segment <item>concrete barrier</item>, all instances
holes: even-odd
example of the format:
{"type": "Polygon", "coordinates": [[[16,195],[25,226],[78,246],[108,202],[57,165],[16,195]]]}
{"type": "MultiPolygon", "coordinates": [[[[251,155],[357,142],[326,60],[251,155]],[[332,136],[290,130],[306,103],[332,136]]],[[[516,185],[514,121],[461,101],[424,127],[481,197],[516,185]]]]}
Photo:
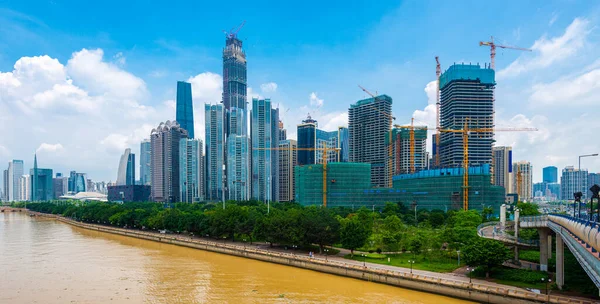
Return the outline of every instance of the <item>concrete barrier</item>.
{"type": "Polygon", "coordinates": [[[33,214],[55,218],[60,221],[81,228],[181,246],[252,259],[311,270],[373,282],[381,283],[415,290],[458,298],[483,303],[515,304],[526,303],[574,303],[581,304],[596,303],[591,301],[559,296],[548,296],[508,287],[504,288],[455,280],[450,280],[438,277],[423,275],[415,275],[408,273],[366,267],[334,261],[328,261],[290,253],[283,253],[237,245],[227,244],[198,239],[191,239],[170,235],[84,223],[59,216],[35,213],[33,214]]]}

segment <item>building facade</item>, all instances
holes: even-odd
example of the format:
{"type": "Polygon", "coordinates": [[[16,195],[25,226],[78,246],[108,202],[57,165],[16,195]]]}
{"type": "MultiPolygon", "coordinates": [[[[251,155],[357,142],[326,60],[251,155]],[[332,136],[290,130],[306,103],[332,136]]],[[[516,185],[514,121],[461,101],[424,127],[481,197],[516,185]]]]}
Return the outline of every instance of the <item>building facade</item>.
{"type": "Polygon", "coordinates": [[[176,120],[182,129],[186,130],[188,134],[188,138],[194,138],[194,121],[193,112],[192,91],[191,84],[183,81],[178,81],[177,84],[176,109],[176,120]]]}
{"type": "Polygon", "coordinates": [[[392,184],[392,177],[395,175],[412,173],[424,170],[428,167],[428,155],[426,150],[427,134],[427,129],[414,129],[414,156],[412,160],[413,163],[411,167],[411,141],[410,137],[411,130],[406,128],[394,128],[387,133],[385,140],[385,151],[387,152],[385,156],[386,172],[386,183],[390,188],[392,184]]]}
{"type": "Polygon", "coordinates": [[[348,126],[349,134],[349,162],[367,163],[371,164],[371,181],[374,186],[381,187],[385,187],[389,185],[386,175],[385,168],[386,151],[385,148],[385,137],[392,127],[392,115],[391,111],[392,103],[392,98],[386,95],[381,95],[377,97],[361,100],[350,106],[348,113],[349,122],[348,126]]]}
{"type": "Polygon", "coordinates": [[[56,173],[56,177],[53,180],[54,198],[57,199],[64,195],[68,194],[68,177],[63,177],[61,173],[56,173]]]}
{"type": "Polygon", "coordinates": [[[24,175],[23,160],[12,160],[8,165],[8,201],[11,202],[17,201],[21,201],[20,178],[24,175]]]}
{"type": "Polygon", "coordinates": [[[195,139],[181,138],[179,144],[179,160],[180,166],[179,175],[179,185],[181,193],[181,202],[194,203],[204,201],[204,186],[205,182],[204,177],[204,167],[203,142],[199,139],[195,139]]]}
{"type": "Polygon", "coordinates": [[[127,148],[124,152],[120,159],[117,177],[116,181],[116,185],[135,185],[135,154],[131,153],[131,149],[127,148]]]}
{"type": "Polygon", "coordinates": [[[278,174],[277,151],[272,149],[278,148],[278,110],[272,108],[271,99],[261,99],[253,98],[252,102],[251,125],[252,161],[252,174],[251,178],[252,188],[251,194],[254,199],[265,202],[277,199],[278,174]]]}
{"type": "Polygon", "coordinates": [[[558,171],[557,167],[553,166],[543,167],[543,182],[552,183],[557,183],[558,181],[558,171]]]}
{"type": "Polygon", "coordinates": [[[32,176],[28,174],[24,175],[22,175],[19,179],[19,200],[22,201],[32,201],[32,176]]]}
{"type": "Polygon", "coordinates": [[[507,193],[514,193],[513,184],[513,178],[512,151],[512,147],[506,146],[493,147],[494,160],[493,158],[494,180],[494,184],[498,186],[504,187],[507,193]]]}
{"type": "Polygon", "coordinates": [[[88,188],[87,187],[87,175],[84,173],[78,173],[75,171],[71,171],[68,180],[68,191],[69,193],[74,194],[81,192],[86,192],[88,188]]]}
{"type": "Polygon", "coordinates": [[[108,186],[107,193],[107,197],[108,201],[115,202],[145,202],[150,201],[151,191],[151,187],[147,185],[114,185],[112,186],[108,186]]]}
{"type": "Polygon", "coordinates": [[[574,193],[579,192],[583,193],[582,199],[588,199],[587,195],[588,189],[587,185],[588,179],[588,171],[576,169],[572,166],[567,166],[562,170],[561,181],[560,183],[561,187],[560,196],[562,200],[574,200],[574,193]]]}
{"type": "Polygon", "coordinates": [[[205,139],[206,151],[205,155],[206,163],[206,171],[205,175],[206,179],[205,198],[209,201],[219,201],[224,200],[224,171],[225,161],[224,157],[225,151],[224,116],[223,105],[213,105],[205,104],[205,139]]]}
{"type": "Polygon", "coordinates": [[[228,136],[227,147],[227,181],[228,199],[238,201],[249,200],[251,191],[250,182],[250,160],[249,141],[248,137],[239,135],[232,134],[228,136]]]}
{"type": "Polygon", "coordinates": [[[54,194],[53,173],[52,169],[44,169],[38,168],[37,161],[37,155],[34,155],[34,167],[30,171],[30,191],[26,191],[30,194],[28,200],[33,201],[48,201],[54,199],[54,194]]]}
{"type": "MultiPolygon", "coordinates": [[[[316,140],[317,128],[318,124],[316,120],[312,119],[310,115],[308,115],[307,119],[301,121],[303,122],[297,126],[297,144],[299,149],[312,149],[316,148],[316,140]]],[[[303,165],[312,164],[316,163],[316,150],[298,150],[298,165],[302,166],[303,165]]]]}
{"type": "Polygon", "coordinates": [[[521,161],[513,164],[513,182],[515,189],[515,193],[517,193],[520,201],[532,202],[534,194],[533,191],[533,182],[532,168],[531,163],[526,161],[521,161]]]}
{"type": "Polygon", "coordinates": [[[279,172],[278,170],[279,178],[279,193],[278,202],[289,202],[294,200],[294,168],[297,164],[298,150],[296,150],[297,146],[297,140],[284,140],[279,142],[278,158],[279,164],[279,172]]]}
{"type": "Polygon", "coordinates": [[[8,195],[9,191],[9,173],[8,169],[4,170],[3,171],[3,187],[2,200],[5,201],[9,201],[8,195]]]}
{"type": "MultiPolygon", "coordinates": [[[[465,125],[471,128],[483,128],[491,130],[494,126],[494,99],[495,77],[494,70],[488,67],[482,68],[478,65],[454,64],[440,76],[439,82],[440,96],[440,129],[452,129],[457,130],[464,129],[465,125]]],[[[440,147],[438,147],[440,155],[440,166],[444,168],[451,167],[463,167],[463,134],[454,132],[440,132],[440,147]]],[[[469,134],[468,145],[469,166],[478,166],[492,163],[492,148],[494,140],[494,132],[474,132],[469,134]]]]}
{"type": "Polygon", "coordinates": [[[187,137],[187,131],[181,128],[176,121],[166,121],[165,123],[161,123],[158,127],[152,130],[150,135],[152,154],[151,168],[152,176],[152,186],[151,191],[152,199],[157,202],[179,202],[181,199],[179,176],[180,169],[179,154],[180,140],[187,137]]]}
{"type": "Polygon", "coordinates": [[[594,185],[599,185],[600,187],[600,173],[589,173],[586,187],[587,189],[587,197],[588,199],[592,197],[592,192],[588,189],[590,188],[594,185]]]}
{"type": "Polygon", "coordinates": [[[144,139],[140,145],[140,181],[142,185],[151,185],[151,143],[149,139],[144,139]]]}
{"type": "MultiPolygon", "coordinates": [[[[230,116],[232,108],[247,110],[247,66],[246,55],[242,47],[242,41],[234,34],[227,34],[225,47],[223,50],[223,91],[222,102],[224,107],[225,121],[225,138],[231,134],[230,129],[230,116]]],[[[245,133],[237,135],[247,135],[245,133]]]]}
{"type": "Polygon", "coordinates": [[[347,127],[338,127],[338,139],[339,157],[338,162],[349,162],[349,131],[347,127]]]}

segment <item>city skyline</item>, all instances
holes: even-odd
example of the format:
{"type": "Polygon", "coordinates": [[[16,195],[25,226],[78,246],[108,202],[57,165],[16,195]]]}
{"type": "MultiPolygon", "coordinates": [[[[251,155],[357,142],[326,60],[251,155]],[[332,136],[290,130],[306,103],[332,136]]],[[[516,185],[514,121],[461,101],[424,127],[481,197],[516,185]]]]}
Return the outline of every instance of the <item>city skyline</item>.
{"type": "MultiPolygon", "coordinates": [[[[252,63],[248,68],[247,98],[258,97],[270,98],[280,109],[280,115],[290,139],[296,139],[296,127],[309,111],[325,131],[335,131],[339,125],[347,125],[347,107],[366,96],[355,84],[359,83],[372,91],[391,96],[395,100],[392,110],[399,124],[407,124],[414,115],[418,124],[426,123],[435,127],[431,83],[435,78],[434,55],[439,55],[443,72],[454,62],[489,63],[489,49],[477,45],[494,34],[501,43],[533,48],[534,52],[497,51],[496,125],[500,127],[538,127],[540,131],[530,134],[498,133],[496,146],[512,146],[515,159],[532,161],[534,183],[542,180],[541,168],[552,165],[561,169],[577,163],[577,153],[571,152],[577,143],[574,138],[591,138],[595,122],[588,126],[586,108],[598,91],[580,80],[600,75],[593,49],[599,41],[596,32],[598,6],[580,2],[567,8],[552,3],[532,14],[519,13],[520,5],[487,5],[489,11],[478,4],[471,8],[482,15],[468,21],[471,30],[465,35],[456,35],[457,25],[448,26],[434,39],[407,46],[405,42],[464,14],[464,8],[437,4],[441,12],[426,10],[427,4],[402,4],[397,7],[389,3],[365,5],[360,14],[326,7],[322,13],[332,15],[329,22],[356,17],[345,31],[332,31],[327,35],[318,30],[319,22],[308,26],[301,22],[289,21],[290,29],[300,40],[270,32],[275,20],[263,21],[260,14],[234,15],[202,27],[202,31],[187,38],[182,34],[192,33],[190,20],[173,24],[153,35],[145,31],[137,38],[131,37],[132,23],[125,23],[122,36],[114,29],[99,26],[92,21],[82,23],[81,35],[75,35],[70,28],[81,16],[65,17],[58,7],[16,5],[0,10],[0,25],[16,31],[1,33],[4,42],[17,32],[23,33],[21,40],[10,47],[0,45],[0,91],[5,93],[0,104],[0,162],[6,164],[13,159],[25,159],[25,167],[31,167],[31,155],[36,151],[55,172],[83,171],[95,180],[113,181],[118,164],[116,160],[126,147],[139,156],[139,144],[160,121],[175,120],[176,81],[189,81],[192,85],[196,133],[204,140],[203,103],[220,103],[222,98],[222,51],[225,38],[221,31],[248,21],[238,34],[252,63]],[[514,13],[510,19],[492,23],[484,20],[492,11],[514,13]],[[406,22],[415,22],[419,19],[436,20],[432,25],[416,24],[417,30],[401,31],[406,22]],[[51,40],[58,37],[70,37],[69,42],[59,45],[51,40]],[[376,50],[366,46],[385,41],[385,46],[376,50]],[[16,134],[8,129],[8,125],[20,127],[23,131],[16,134]],[[174,64],[160,66],[161,59],[174,64]],[[390,31],[398,35],[388,40],[390,31]],[[280,47],[278,53],[273,53],[274,46],[280,47]]],[[[581,163],[590,172],[600,172],[600,158],[590,158],[581,163]]],[[[600,145],[590,140],[584,147],[588,154],[600,151],[600,145]]],[[[146,25],[151,19],[143,18],[137,21],[146,25]]],[[[117,14],[106,12],[107,16],[117,18],[117,14]]]]}

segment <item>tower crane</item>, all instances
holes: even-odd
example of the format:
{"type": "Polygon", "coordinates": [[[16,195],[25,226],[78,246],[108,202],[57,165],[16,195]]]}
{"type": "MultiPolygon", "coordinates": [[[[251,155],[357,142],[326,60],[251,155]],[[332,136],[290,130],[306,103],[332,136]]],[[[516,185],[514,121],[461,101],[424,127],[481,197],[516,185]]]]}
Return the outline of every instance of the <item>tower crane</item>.
{"type": "Polygon", "coordinates": [[[227,38],[234,38],[236,37],[238,32],[242,29],[246,22],[245,19],[237,28],[233,28],[228,32],[224,30],[223,31],[225,34],[227,38]]]}
{"type": "Polygon", "coordinates": [[[328,148],[326,142],[323,147],[307,148],[291,148],[293,147],[285,148],[253,148],[253,150],[259,150],[282,151],[322,151],[323,153],[322,159],[323,169],[323,179],[322,177],[323,185],[322,198],[324,207],[327,207],[327,174],[328,152],[331,151],[335,151],[338,155],[339,159],[339,153],[341,149],[339,148],[328,148]]]}
{"type": "MultiPolygon", "coordinates": [[[[462,134],[463,144],[463,160],[462,164],[463,170],[463,209],[468,211],[469,203],[469,197],[468,193],[469,185],[469,156],[468,152],[469,148],[469,135],[475,133],[505,132],[528,131],[538,131],[538,128],[472,128],[468,126],[469,119],[466,120],[462,129],[440,129],[439,132],[446,133],[457,133],[462,134]]],[[[414,168],[414,129],[433,130],[438,130],[437,128],[430,128],[423,126],[415,126],[412,122],[410,126],[404,126],[394,125],[398,128],[410,128],[412,135],[410,138],[411,162],[411,168],[414,168]]]]}
{"type": "Polygon", "coordinates": [[[511,49],[523,51],[527,51],[531,52],[532,50],[531,49],[512,46],[500,45],[495,43],[494,41],[494,37],[492,36],[490,41],[481,41],[479,42],[479,46],[489,46],[490,48],[491,66],[492,70],[495,70],[495,63],[496,47],[506,49],[511,49]]]}
{"type": "Polygon", "coordinates": [[[439,60],[439,56],[435,56],[436,64],[436,77],[437,81],[436,86],[436,151],[435,164],[436,168],[439,167],[439,159],[440,155],[439,154],[440,132],[440,96],[440,92],[439,90],[440,86],[440,82],[441,68],[439,60]]]}

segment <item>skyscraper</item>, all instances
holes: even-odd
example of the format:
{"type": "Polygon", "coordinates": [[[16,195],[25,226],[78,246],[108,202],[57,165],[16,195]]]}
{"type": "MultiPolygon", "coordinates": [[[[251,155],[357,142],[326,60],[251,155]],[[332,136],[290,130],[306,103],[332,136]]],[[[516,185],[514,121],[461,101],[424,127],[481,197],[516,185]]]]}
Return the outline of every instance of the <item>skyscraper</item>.
{"type": "Polygon", "coordinates": [[[370,98],[361,100],[350,106],[348,113],[349,123],[348,127],[349,131],[349,156],[350,162],[367,163],[371,163],[371,177],[372,185],[378,187],[386,187],[385,164],[386,153],[385,146],[385,137],[392,125],[392,116],[391,112],[392,102],[392,98],[386,95],[381,95],[374,98],[370,98]]]}
{"type": "Polygon", "coordinates": [[[68,180],[68,192],[74,194],[87,191],[88,187],[87,186],[87,175],[84,173],[78,173],[75,171],[71,171],[68,180]]]}
{"type": "Polygon", "coordinates": [[[393,128],[386,136],[385,140],[386,148],[385,160],[386,168],[386,184],[391,187],[391,178],[395,175],[418,172],[427,168],[428,157],[426,149],[427,135],[427,130],[423,129],[414,129],[414,158],[413,156],[414,167],[411,168],[411,149],[410,130],[406,128],[393,128]]]}
{"type": "MultiPolygon", "coordinates": [[[[439,83],[440,91],[440,128],[445,129],[463,129],[466,123],[469,128],[494,128],[494,99],[495,77],[494,70],[487,67],[482,68],[478,65],[454,64],[447,69],[440,77],[439,83]]],[[[494,132],[480,132],[469,134],[468,145],[469,166],[474,166],[492,163],[492,147],[494,139],[494,132]]],[[[441,132],[440,137],[440,166],[445,167],[462,167],[463,159],[463,141],[461,133],[441,132]]]]}
{"type": "MultiPolygon", "coordinates": [[[[306,119],[301,121],[303,122],[297,126],[297,142],[298,148],[303,149],[312,148],[316,148],[316,137],[318,122],[310,117],[310,113],[306,119]]],[[[315,164],[316,158],[316,151],[302,150],[298,150],[298,165],[315,164]]]]}
{"type": "Polygon", "coordinates": [[[531,163],[526,161],[521,161],[513,164],[513,182],[515,190],[519,197],[519,200],[531,202],[533,198],[533,187],[532,180],[533,180],[531,163]]]}
{"type": "Polygon", "coordinates": [[[4,170],[3,171],[3,187],[2,200],[5,201],[9,201],[8,195],[9,191],[9,174],[8,169],[4,170]]]}
{"type": "Polygon", "coordinates": [[[157,202],[179,202],[181,197],[179,180],[180,176],[179,148],[181,138],[187,138],[187,131],[179,126],[176,121],[166,121],[166,123],[161,123],[157,128],[152,130],[150,135],[152,152],[151,150],[152,159],[151,163],[152,181],[151,195],[153,200],[157,202]]]}
{"type": "Polygon", "coordinates": [[[32,176],[27,174],[26,175],[22,175],[19,179],[19,201],[32,201],[32,187],[31,189],[32,183],[32,176]]]}
{"type": "Polygon", "coordinates": [[[275,151],[270,150],[276,147],[278,136],[277,131],[278,111],[271,108],[271,99],[261,99],[253,98],[252,102],[253,104],[251,116],[251,132],[252,154],[252,198],[262,201],[272,201],[277,198],[276,193],[277,182],[278,178],[277,173],[277,157],[275,151]]]}
{"type": "Polygon", "coordinates": [[[512,161],[512,147],[505,146],[493,147],[494,160],[493,158],[494,164],[493,165],[495,177],[494,182],[495,185],[504,187],[507,193],[514,193],[512,175],[513,170],[512,161]]]}
{"type": "MultiPolygon", "coordinates": [[[[226,37],[226,45],[223,51],[223,93],[222,100],[226,114],[226,124],[225,136],[230,135],[230,130],[229,115],[232,108],[247,110],[247,69],[246,56],[242,46],[242,41],[238,39],[235,33],[228,33],[226,37]]],[[[246,135],[245,131],[244,134],[237,135],[246,135]]]]}
{"type": "Polygon", "coordinates": [[[558,177],[557,173],[558,173],[557,167],[553,166],[543,167],[543,182],[552,183],[557,183],[558,181],[558,177]]]}
{"type": "Polygon", "coordinates": [[[116,186],[127,185],[135,185],[135,154],[131,153],[131,149],[127,148],[124,153],[121,157],[118,169],[118,174],[116,182],[116,186]]]}
{"type": "Polygon", "coordinates": [[[234,134],[229,134],[227,142],[227,181],[228,199],[237,201],[248,200],[250,197],[250,164],[249,141],[248,137],[234,134]]]}
{"type": "Polygon", "coordinates": [[[10,202],[17,201],[21,201],[20,192],[20,185],[19,180],[24,173],[23,162],[22,160],[12,160],[8,165],[8,201],[10,202]]]}
{"type": "Polygon", "coordinates": [[[57,199],[64,195],[68,193],[68,177],[63,177],[61,173],[56,173],[56,177],[53,180],[54,198],[57,199]]]}
{"type": "Polygon", "coordinates": [[[278,157],[279,155],[279,169],[278,173],[279,177],[279,194],[278,201],[283,202],[289,202],[295,199],[294,192],[295,188],[294,177],[294,168],[297,164],[297,155],[299,151],[295,150],[297,147],[297,141],[293,140],[283,140],[279,142],[278,157]]]}
{"type": "Polygon", "coordinates": [[[587,199],[587,193],[588,171],[576,169],[572,166],[566,166],[562,171],[560,186],[561,187],[560,196],[561,200],[574,200],[574,192],[582,192],[583,196],[582,199],[587,199]]]}
{"type": "Polygon", "coordinates": [[[189,203],[204,201],[204,167],[203,144],[202,140],[182,138],[179,143],[179,158],[180,168],[179,172],[180,176],[179,179],[180,189],[182,197],[181,201],[189,203]]]}
{"type": "Polygon", "coordinates": [[[182,129],[186,130],[188,134],[188,138],[194,138],[194,125],[193,110],[192,93],[191,84],[183,81],[178,81],[177,84],[176,112],[176,120],[182,129]]]}
{"type": "Polygon", "coordinates": [[[145,139],[141,142],[140,149],[140,180],[142,185],[151,185],[151,143],[149,139],[145,139]]]}
{"type": "Polygon", "coordinates": [[[223,105],[213,105],[205,104],[205,139],[206,151],[205,155],[206,161],[206,199],[209,201],[219,201],[224,199],[224,156],[224,143],[225,139],[224,128],[224,120],[223,105]]]}
{"type": "Polygon", "coordinates": [[[347,127],[338,127],[338,142],[339,154],[339,158],[338,162],[349,162],[349,132],[347,127]]]}
{"type": "Polygon", "coordinates": [[[31,201],[46,201],[54,199],[54,193],[53,174],[52,169],[46,169],[38,168],[37,161],[37,155],[34,155],[34,167],[30,171],[30,194],[29,196],[31,201]]]}
{"type": "Polygon", "coordinates": [[[287,140],[287,132],[282,121],[280,119],[278,125],[279,130],[279,134],[278,138],[280,142],[281,141],[287,140]]]}

